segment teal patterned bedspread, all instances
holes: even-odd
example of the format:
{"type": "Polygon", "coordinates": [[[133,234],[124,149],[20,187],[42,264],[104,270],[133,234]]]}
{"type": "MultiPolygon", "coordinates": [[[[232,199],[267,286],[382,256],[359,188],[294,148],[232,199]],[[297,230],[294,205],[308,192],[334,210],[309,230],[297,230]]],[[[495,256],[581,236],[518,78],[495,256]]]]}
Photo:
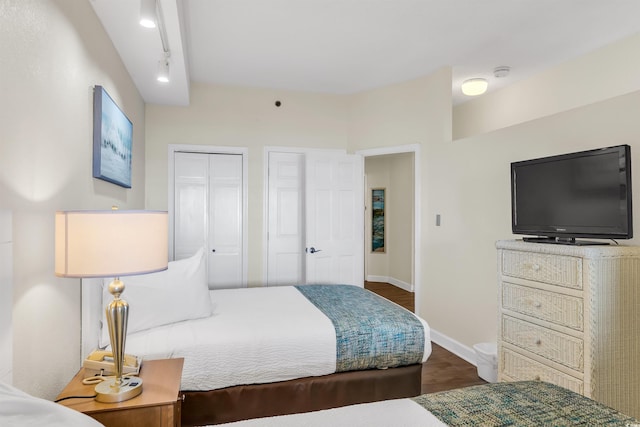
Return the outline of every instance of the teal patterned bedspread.
{"type": "Polygon", "coordinates": [[[381,368],[387,368],[421,363],[424,349],[425,335],[423,325],[412,313],[381,297],[360,287],[348,285],[303,285],[296,287],[305,297],[325,314],[333,323],[336,333],[337,350],[336,372],[381,368]]]}
{"type": "Polygon", "coordinates": [[[613,409],[569,390],[542,381],[522,381],[481,385],[422,395],[412,399],[432,413],[443,422],[450,426],[498,427],[507,426],[531,427],[550,426],[556,427],[569,426],[640,426],[640,422],[613,409]]]}

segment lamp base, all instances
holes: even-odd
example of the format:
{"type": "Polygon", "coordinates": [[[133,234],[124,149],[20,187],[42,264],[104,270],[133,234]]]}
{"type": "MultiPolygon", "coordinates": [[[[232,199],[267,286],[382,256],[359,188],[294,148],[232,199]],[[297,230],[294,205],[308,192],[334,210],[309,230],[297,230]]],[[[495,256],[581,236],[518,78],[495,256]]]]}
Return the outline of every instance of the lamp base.
{"type": "Polygon", "coordinates": [[[116,384],[116,378],[109,378],[96,385],[95,390],[97,394],[96,401],[106,403],[115,403],[125,401],[138,396],[142,391],[142,379],[138,377],[123,376],[120,386],[116,384]]]}

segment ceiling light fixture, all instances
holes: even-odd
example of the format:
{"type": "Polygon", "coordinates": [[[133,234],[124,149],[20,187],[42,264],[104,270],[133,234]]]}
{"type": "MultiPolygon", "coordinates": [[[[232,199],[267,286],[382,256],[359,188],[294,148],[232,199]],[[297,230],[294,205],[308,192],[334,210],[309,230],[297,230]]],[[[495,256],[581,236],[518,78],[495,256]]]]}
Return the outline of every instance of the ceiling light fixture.
{"type": "Polygon", "coordinates": [[[169,66],[169,57],[164,57],[166,58],[162,59],[158,62],[158,68],[157,81],[161,83],[167,83],[170,81],[169,66]]]}
{"type": "Polygon", "coordinates": [[[157,24],[156,0],[141,0],[140,21],[139,20],[140,25],[146,28],[156,28],[157,24]]]}
{"type": "Polygon", "coordinates": [[[461,88],[463,94],[469,96],[477,96],[485,93],[488,87],[488,81],[483,78],[474,78],[466,80],[462,83],[461,88]]]}

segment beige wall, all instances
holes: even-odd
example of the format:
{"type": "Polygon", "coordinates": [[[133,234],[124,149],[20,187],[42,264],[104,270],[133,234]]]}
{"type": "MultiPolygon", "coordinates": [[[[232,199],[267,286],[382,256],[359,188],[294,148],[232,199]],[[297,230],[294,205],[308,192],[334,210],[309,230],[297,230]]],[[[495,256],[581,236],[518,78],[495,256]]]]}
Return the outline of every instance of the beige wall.
{"type": "Polygon", "coordinates": [[[248,281],[250,286],[260,286],[263,282],[263,234],[264,146],[274,146],[346,149],[347,133],[347,104],[345,98],[340,96],[296,92],[207,85],[194,83],[191,88],[191,104],[187,107],[175,107],[152,105],[146,106],[147,140],[146,160],[147,164],[147,209],[167,209],[168,163],[168,144],[183,144],[244,147],[249,149],[248,213],[249,217],[249,256],[248,281]],[[280,108],[273,105],[277,99],[281,101],[280,108]]]}
{"type": "Polygon", "coordinates": [[[389,207],[389,233],[387,237],[389,248],[389,276],[403,284],[414,285],[413,271],[414,237],[414,206],[415,202],[414,189],[414,153],[404,153],[390,156],[390,191],[387,196],[389,207]]]}
{"type": "Polygon", "coordinates": [[[59,279],[54,276],[53,229],[54,211],[70,209],[107,209],[115,203],[123,208],[144,208],[144,104],[88,1],[62,0],[4,0],[0,5],[0,91],[0,209],[9,209],[13,212],[14,270],[13,331],[14,339],[14,385],[30,393],[47,398],[54,398],[80,367],[80,304],[79,279],[59,279]],[[129,190],[92,178],[92,159],[93,85],[102,85],[126,113],[134,125],[132,190],[129,190]]]}
{"type": "MultiPolygon", "coordinates": [[[[429,291],[423,294],[423,313],[435,330],[467,346],[484,341],[495,341],[497,328],[496,261],[495,240],[516,238],[511,233],[509,163],[514,161],[561,153],[619,144],[631,144],[633,164],[640,165],[640,92],[631,94],[497,131],[456,141],[437,153],[437,172],[443,185],[432,187],[431,197],[442,215],[442,225],[437,232],[432,233],[428,245],[428,267],[423,284],[427,284],[429,291]]],[[[638,189],[640,175],[635,171],[632,186],[638,189]]],[[[638,207],[638,191],[635,191],[634,205],[638,207]]],[[[638,238],[620,243],[637,244],[638,238]]],[[[640,222],[637,209],[634,217],[636,225],[640,222]]]]}
{"type": "MultiPolygon", "coordinates": [[[[442,213],[442,226],[430,233],[426,248],[425,263],[428,271],[423,282],[430,291],[422,294],[423,312],[434,329],[466,346],[483,341],[495,341],[497,328],[496,261],[495,240],[517,238],[511,233],[509,164],[513,161],[621,144],[631,144],[633,165],[640,164],[640,75],[639,60],[640,38],[636,36],[601,50],[561,65],[529,80],[512,85],[483,99],[479,98],[454,109],[454,134],[467,136],[438,147],[432,153],[430,167],[439,184],[430,186],[429,197],[437,212],[442,213]],[[620,68],[635,69],[634,83],[628,79],[621,85],[620,68]],[[565,89],[570,79],[580,83],[581,93],[565,89]],[[615,62],[601,62],[605,59],[618,58],[615,62]],[[515,122],[509,117],[519,117],[515,122]]],[[[638,189],[640,174],[634,171],[633,188],[638,189]]],[[[636,208],[635,223],[640,225],[640,213],[636,208]]],[[[635,191],[634,205],[638,206],[639,191],[635,191]]],[[[638,238],[620,243],[637,244],[638,238]]]]}
{"type": "Polygon", "coordinates": [[[438,153],[451,144],[452,115],[451,117],[451,68],[444,68],[429,76],[359,94],[353,95],[350,100],[349,147],[353,151],[414,144],[420,144],[418,164],[420,177],[418,193],[420,194],[420,215],[415,222],[419,234],[414,237],[419,240],[418,250],[419,276],[416,280],[416,312],[429,322],[432,317],[431,309],[435,304],[447,305],[450,301],[434,300],[432,296],[436,290],[448,285],[433,279],[432,270],[435,256],[440,254],[439,249],[448,244],[446,240],[440,241],[441,231],[433,226],[436,212],[443,212],[440,199],[433,196],[438,188],[448,185],[446,169],[440,171],[438,153]]]}
{"type": "MultiPolygon", "coordinates": [[[[191,104],[187,107],[146,105],[146,166],[147,180],[146,207],[150,209],[167,209],[167,148],[169,144],[183,144],[249,147],[249,153],[249,286],[260,286],[263,282],[263,236],[264,146],[348,149],[351,153],[360,149],[411,144],[418,142],[451,140],[451,113],[450,70],[446,68],[430,76],[373,91],[350,96],[344,96],[209,85],[194,83],[191,88],[191,104]],[[276,99],[283,103],[278,109],[274,105],[276,99]]],[[[405,271],[403,263],[398,269],[405,271]]]]}
{"type": "MultiPolygon", "coordinates": [[[[474,357],[471,347],[475,342],[496,341],[497,324],[496,265],[495,240],[514,238],[510,230],[510,196],[509,165],[511,161],[565,152],[626,143],[632,145],[634,165],[640,155],[640,100],[637,92],[640,88],[639,58],[634,52],[640,51],[640,38],[636,36],[560,65],[530,79],[461,105],[452,110],[450,99],[450,75],[447,69],[428,77],[352,96],[349,148],[355,150],[414,143],[421,143],[421,167],[420,266],[421,275],[417,289],[417,310],[438,334],[434,336],[473,361],[474,357]],[[435,227],[435,216],[441,214],[441,226],[435,227]]],[[[625,244],[635,244],[635,239],[625,244]]]]}
{"type": "Polygon", "coordinates": [[[368,209],[365,218],[365,246],[366,266],[365,277],[369,280],[379,280],[388,281],[407,289],[414,285],[413,276],[413,258],[414,236],[413,218],[414,210],[414,153],[402,153],[369,157],[365,158],[365,173],[367,177],[367,193],[366,197],[368,209]],[[371,191],[375,188],[385,188],[386,201],[385,206],[385,252],[371,253],[371,191]]]}
{"type": "Polygon", "coordinates": [[[549,69],[519,83],[498,91],[474,99],[455,108],[454,127],[454,140],[504,128],[540,118],[547,117],[637,90],[640,83],[640,56],[634,53],[640,44],[640,32],[638,34],[549,69]]]}

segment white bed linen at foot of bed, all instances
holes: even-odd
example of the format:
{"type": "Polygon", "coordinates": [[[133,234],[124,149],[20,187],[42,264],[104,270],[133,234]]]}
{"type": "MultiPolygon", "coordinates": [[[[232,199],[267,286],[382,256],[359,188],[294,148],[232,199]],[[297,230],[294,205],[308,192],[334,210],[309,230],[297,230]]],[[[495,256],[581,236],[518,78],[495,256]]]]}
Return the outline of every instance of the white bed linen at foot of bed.
{"type": "MultiPolygon", "coordinates": [[[[236,385],[276,382],[305,377],[332,374],[336,369],[336,339],[333,324],[325,315],[293,287],[272,287],[268,288],[244,288],[241,293],[234,289],[210,291],[214,315],[208,318],[180,322],[127,335],[126,352],[149,359],[184,357],[184,364],[181,390],[211,390],[236,385]]],[[[170,310],[172,307],[158,307],[159,310],[170,310]]]]}
{"type": "Polygon", "coordinates": [[[6,383],[0,382],[0,426],[7,427],[102,427],[102,424],[82,413],[50,401],[32,396],[6,383]]]}
{"type": "Polygon", "coordinates": [[[397,399],[349,406],[313,412],[247,420],[219,425],[227,427],[298,427],[302,426],[309,427],[382,427],[397,426],[408,427],[439,427],[446,426],[430,412],[415,402],[409,399],[397,399]]]}

